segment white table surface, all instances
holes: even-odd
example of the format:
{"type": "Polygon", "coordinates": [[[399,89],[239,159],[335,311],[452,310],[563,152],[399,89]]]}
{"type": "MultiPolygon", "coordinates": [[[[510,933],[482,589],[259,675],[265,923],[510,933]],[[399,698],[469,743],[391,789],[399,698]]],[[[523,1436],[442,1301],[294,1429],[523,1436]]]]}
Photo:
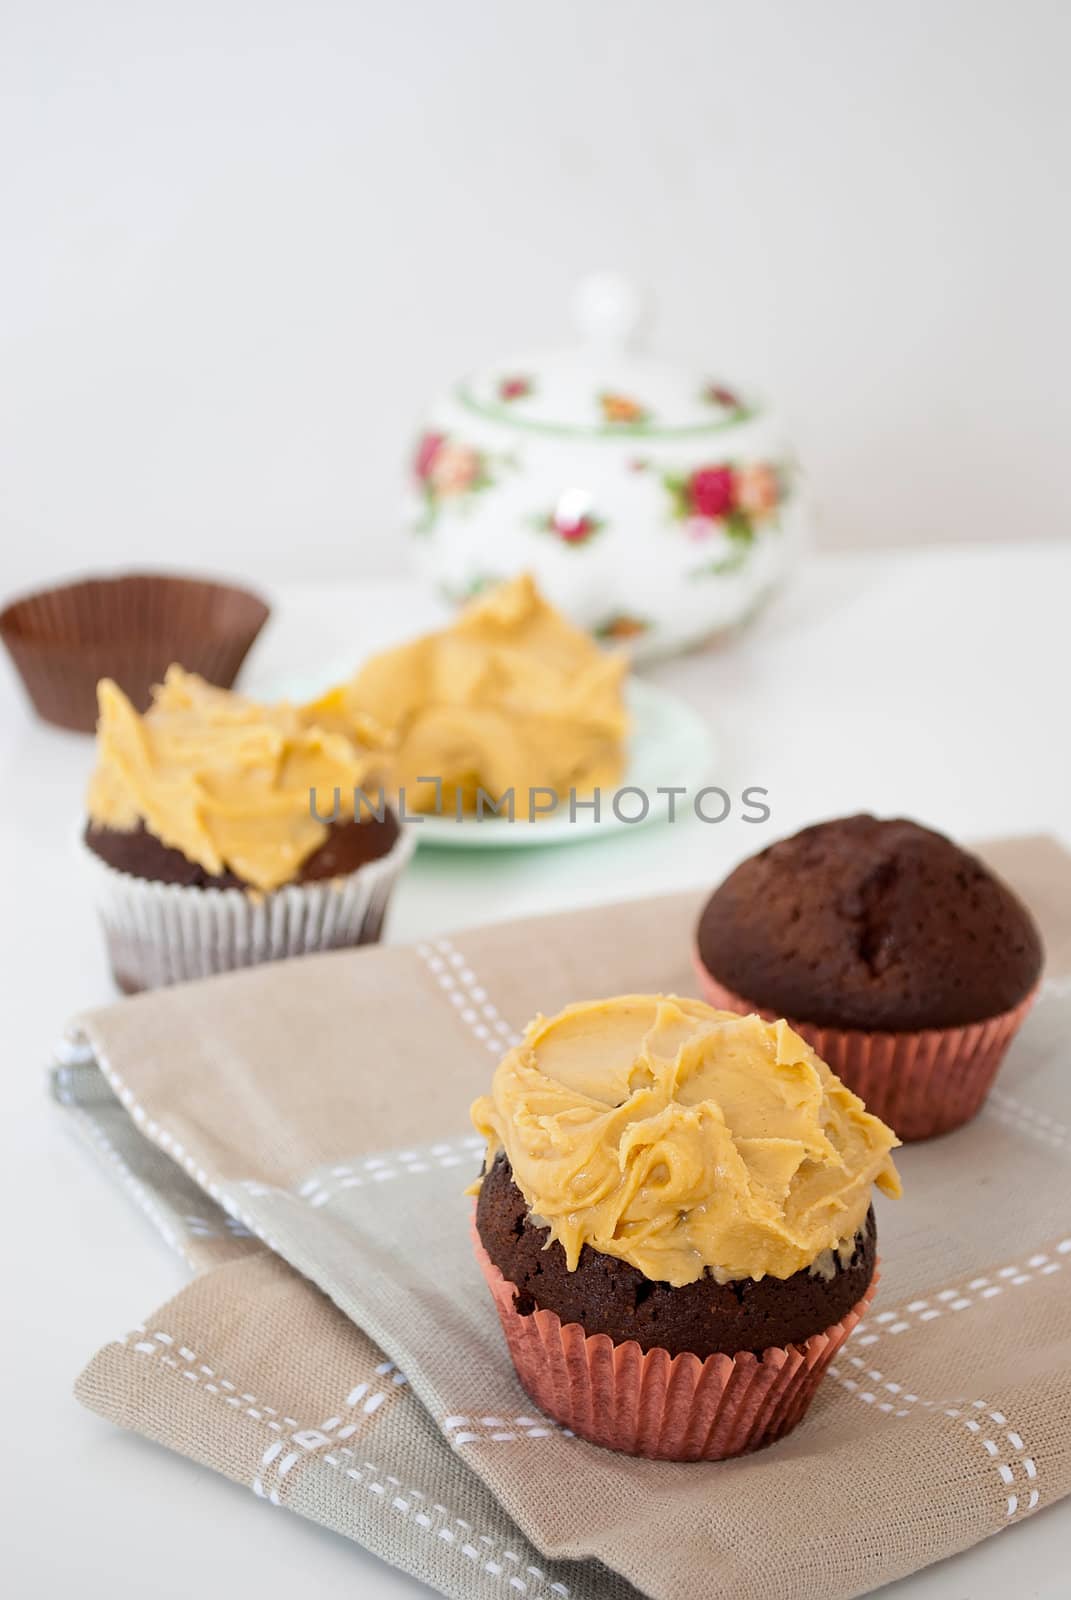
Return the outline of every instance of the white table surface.
{"type": "MultiPolygon", "coordinates": [[[[5,1447],[0,1458],[0,1580],[18,1597],[58,1595],[75,1586],[82,1599],[348,1593],[377,1600],[429,1592],[349,1543],[83,1411],[71,1397],[71,1382],[94,1349],[133,1326],[184,1283],[185,1269],[69,1134],[45,1097],[43,1075],[51,1042],[70,1013],[114,997],[97,929],[70,873],[69,852],[93,749],[90,740],[53,731],[32,720],[6,659],[0,669],[0,830],[5,1092],[0,1124],[6,1283],[1,1320],[5,1447]]],[[[1071,790],[1067,730],[1071,547],[1006,547],[812,558],[793,586],[743,638],[726,647],[652,669],[651,676],[709,715],[721,747],[717,780],[731,790],[758,783],[770,790],[771,826],[665,824],[562,849],[455,856],[421,851],[397,895],[388,936],[397,940],[540,910],[716,881],[736,858],[812,819],[863,808],[914,815],[966,840],[1004,832],[1050,831],[1071,846],[1071,790]]],[[[251,686],[401,638],[436,614],[403,583],[281,589],[273,620],[246,672],[251,686]]],[[[883,1591],[896,1600],[989,1600],[1013,1590],[1021,1600],[1070,1594],[1071,1500],[1019,1523],[979,1547],[883,1591]]]]}

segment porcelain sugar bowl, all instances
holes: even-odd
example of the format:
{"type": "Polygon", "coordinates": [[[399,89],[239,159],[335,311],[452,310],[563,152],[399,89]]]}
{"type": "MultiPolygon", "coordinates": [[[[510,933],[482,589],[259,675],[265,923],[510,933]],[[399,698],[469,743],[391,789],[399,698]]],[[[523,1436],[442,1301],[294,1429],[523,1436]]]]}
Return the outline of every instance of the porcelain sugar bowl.
{"type": "Polygon", "coordinates": [[[637,658],[661,656],[699,643],[749,617],[782,575],[801,536],[805,519],[797,470],[770,410],[719,379],[635,354],[631,347],[642,308],[635,290],[621,277],[602,275],[581,282],[573,305],[580,338],[574,349],[504,363],[463,380],[434,407],[412,457],[408,517],[415,567],[449,601],[461,603],[495,581],[530,570],[551,602],[598,637],[626,641],[637,658]]]}

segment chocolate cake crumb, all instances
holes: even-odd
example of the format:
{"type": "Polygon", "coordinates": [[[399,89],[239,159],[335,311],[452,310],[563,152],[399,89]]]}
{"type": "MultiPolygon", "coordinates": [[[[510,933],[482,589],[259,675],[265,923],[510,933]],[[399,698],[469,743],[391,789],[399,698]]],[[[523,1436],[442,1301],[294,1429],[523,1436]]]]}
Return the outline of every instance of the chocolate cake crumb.
{"type": "Polygon", "coordinates": [[[505,1153],[499,1152],[483,1180],[477,1204],[477,1229],[485,1250],[506,1279],[516,1286],[515,1306],[523,1316],[539,1309],[553,1310],[564,1323],[580,1323],[588,1334],[606,1333],[616,1342],[635,1340],[644,1351],[660,1346],[673,1355],[689,1351],[702,1359],[717,1353],[761,1352],[769,1347],[801,1342],[835,1324],[862,1298],[873,1276],[876,1258],[876,1224],[871,1207],[846,1267],[835,1259],[831,1278],[805,1269],[783,1280],[769,1276],[719,1284],[710,1274],[680,1288],[648,1279],[629,1263],[583,1245],[575,1271],[569,1272],[563,1247],[532,1220],[505,1153]]]}
{"type": "MultiPolygon", "coordinates": [[[[90,821],[84,831],[84,841],[91,850],[114,869],[153,882],[199,888],[249,888],[249,884],[228,869],[219,874],[209,874],[201,864],[189,860],[182,851],[164,844],[141,823],[131,832],[96,826],[90,821]]],[[[393,813],[386,809],[382,820],[375,816],[359,822],[352,820],[331,824],[325,842],[304,861],[293,882],[306,883],[350,874],[367,863],[387,855],[398,837],[400,827],[393,813]]]]}

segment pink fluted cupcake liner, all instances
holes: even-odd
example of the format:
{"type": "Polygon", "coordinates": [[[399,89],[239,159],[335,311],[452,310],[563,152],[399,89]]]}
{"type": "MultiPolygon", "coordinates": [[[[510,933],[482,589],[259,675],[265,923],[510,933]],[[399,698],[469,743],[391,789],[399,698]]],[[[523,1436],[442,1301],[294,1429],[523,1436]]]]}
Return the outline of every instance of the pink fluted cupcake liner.
{"type": "Polygon", "coordinates": [[[538,1408],[586,1441],[627,1454],[678,1461],[718,1460],[755,1450],[784,1436],[801,1421],[828,1366],[865,1311],[876,1288],[877,1273],[859,1303],[837,1323],[800,1344],[768,1348],[759,1357],[750,1352],[701,1358],[687,1352],[673,1356],[660,1347],[644,1352],[636,1341],[617,1344],[606,1334],[588,1335],[578,1323],[563,1324],[554,1312],[541,1309],[523,1316],[515,1308],[516,1289],[488,1257],[473,1225],[473,1240],[477,1259],[494,1299],[503,1331],[520,1382],[538,1408]]]}
{"type": "MultiPolygon", "coordinates": [[[[791,1018],[786,1019],[849,1088],[905,1142],[926,1139],[954,1130],[974,1117],[983,1105],[1010,1044],[1036,998],[1037,987],[1014,1008],[980,1022],[952,1027],[896,1032],[827,1027],[791,1018]]],[[[706,969],[696,951],[694,959],[703,997],[715,1008],[776,1020],[778,1014],[751,1002],[720,983],[706,969]]]]}

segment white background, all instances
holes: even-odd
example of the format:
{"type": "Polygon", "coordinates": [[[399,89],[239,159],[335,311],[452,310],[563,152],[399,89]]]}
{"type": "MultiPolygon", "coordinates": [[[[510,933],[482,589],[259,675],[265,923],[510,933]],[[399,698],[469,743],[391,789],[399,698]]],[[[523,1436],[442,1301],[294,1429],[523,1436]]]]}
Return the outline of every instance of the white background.
{"type": "MultiPolygon", "coordinates": [[[[732,777],[774,786],[779,829],[858,806],[913,813],[964,838],[1044,827],[1071,843],[1071,776],[1065,743],[1067,552],[1023,547],[1071,527],[1067,440],[1071,8],[1056,0],[662,0],[378,0],[0,0],[0,594],[78,569],[134,562],[196,566],[262,581],[278,604],[253,666],[299,667],[377,642],[352,626],[409,630],[414,604],[393,588],[300,591],[278,579],[355,580],[401,567],[396,508],[403,457],[428,396],[472,364],[567,338],[566,301],[576,275],[594,265],[631,270],[655,292],[652,345],[779,397],[807,465],[827,544],[1004,539],[995,550],[819,561],[739,649],[662,668],[664,680],[713,717],[732,777]]],[[[180,1270],[69,1138],[40,1088],[50,1042],[69,1013],[111,996],[98,934],[67,857],[92,747],[32,722],[5,664],[0,671],[0,941],[7,1096],[0,1124],[0,1191],[9,1257],[3,1336],[9,1448],[0,1455],[0,1580],[20,1596],[135,1595],[230,1597],[241,1591],[409,1596],[417,1587],[346,1544],[79,1410],[69,1386],[89,1354],[179,1287],[180,1270]]],[[[753,841],[653,829],[629,839],[468,869],[418,856],[394,908],[398,939],[484,917],[716,879],[753,841]]],[[[897,1589],[912,1600],[1064,1596],[1070,1501],[897,1589]]]]}
{"type": "Polygon", "coordinates": [[[567,338],[566,298],[578,272],[604,264],[633,271],[656,295],[652,344],[779,397],[809,468],[825,541],[838,544],[1059,536],[1069,528],[1071,481],[1058,456],[1069,436],[1069,220],[1071,8],[1057,0],[737,0],[543,0],[526,6],[486,0],[5,0],[0,11],[0,594],[76,569],[134,561],[192,565],[256,579],[394,572],[402,562],[396,509],[402,460],[427,398],[469,366],[567,338]]]}

